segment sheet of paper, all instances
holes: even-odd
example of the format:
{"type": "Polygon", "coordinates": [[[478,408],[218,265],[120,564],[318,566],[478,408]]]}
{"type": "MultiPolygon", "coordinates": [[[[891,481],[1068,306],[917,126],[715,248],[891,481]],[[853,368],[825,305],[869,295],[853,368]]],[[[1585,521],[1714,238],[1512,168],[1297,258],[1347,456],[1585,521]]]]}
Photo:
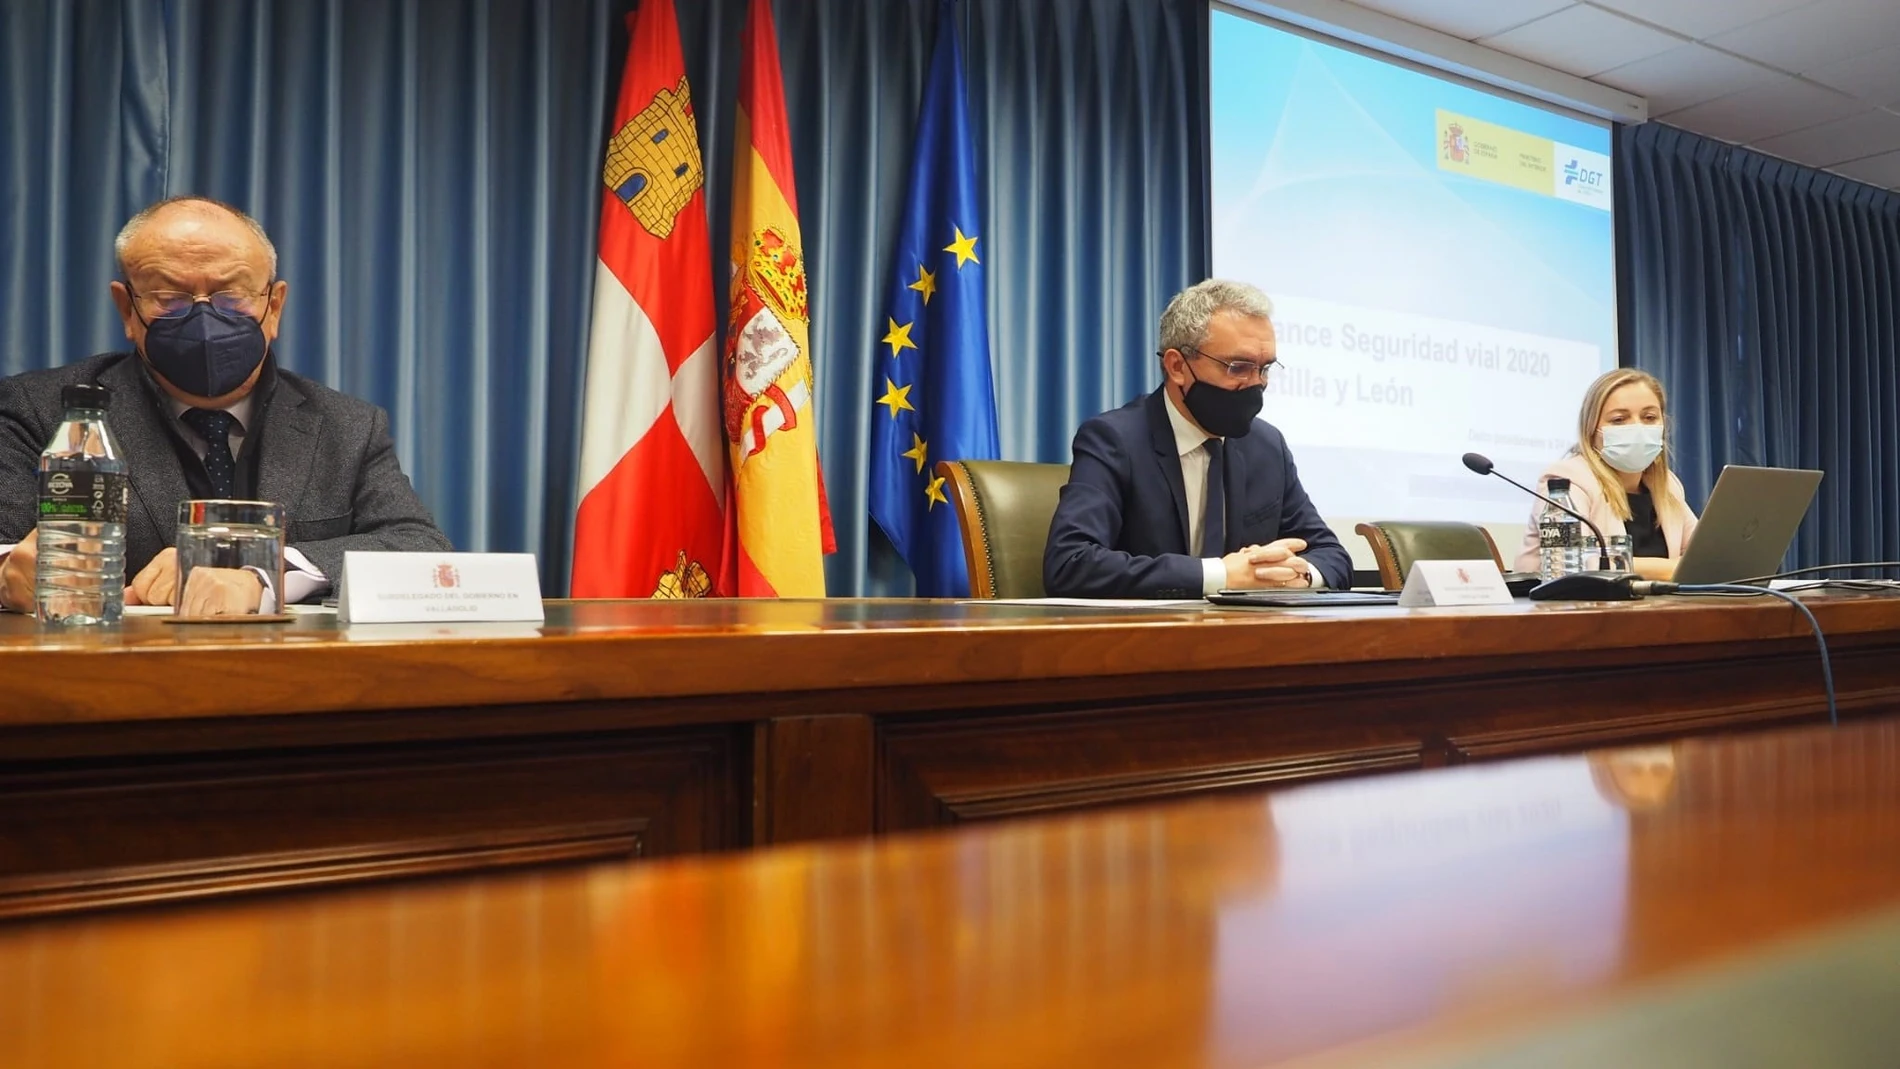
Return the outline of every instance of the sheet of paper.
{"type": "Polygon", "coordinates": [[[974,604],[1092,608],[1127,610],[1132,609],[1157,609],[1208,608],[1210,604],[1203,599],[1180,600],[1057,598],[1027,598],[1023,599],[1006,599],[972,600],[964,604],[974,604]]]}
{"type": "MultiPolygon", "coordinates": [[[[129,605],[124,607],[124,615],[128,617],[157,616],[169,616],[175,612],[172,606],[129,605]]],[[[334,607],[298,604],[287,607],[286,612],[291,615],[335,615],[336,611],[334,607]]]]}

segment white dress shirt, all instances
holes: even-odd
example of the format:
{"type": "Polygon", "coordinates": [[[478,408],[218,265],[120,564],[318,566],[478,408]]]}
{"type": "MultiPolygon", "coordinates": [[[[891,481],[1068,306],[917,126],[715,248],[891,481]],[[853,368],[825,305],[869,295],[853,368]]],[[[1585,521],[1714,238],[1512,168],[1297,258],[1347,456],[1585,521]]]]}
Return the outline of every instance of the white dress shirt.
{"type": "MultiPolygon", "coordinates": [[[[1211,459],[1203,444],[1216,438],[1197,427],[1180,412],[1172,396],[1165,396],[1165,405],[1179,457],[1184,485],[1188,518],[1190,552],[1198,552],[1205,529],[1206,485],[1211,459]]],[[[1226,586],[1226,569],[1222,558],[1202,558],[1204,595],[1216,593],[1226,586]]]]}
{"type": "MultiPolygon", "coordinates": [[[[1188,420],[1169,395],[1165,405],[1180,460],[1189,519],[1189,538],[1190,552],[1198,552],[1205,529],[1206,485],[1211,459],[1203,443],[1218,437],[1206,433],[1188,420]]],[[[1202,558],[1204,594],[1214,594],[1226,587],[1226,570],[1223,558],[1202,558]]],[[[1323,581],[1316,570],[1308,573],[1308,584],[1315,589],[1323,586],[1323,581]]]]}

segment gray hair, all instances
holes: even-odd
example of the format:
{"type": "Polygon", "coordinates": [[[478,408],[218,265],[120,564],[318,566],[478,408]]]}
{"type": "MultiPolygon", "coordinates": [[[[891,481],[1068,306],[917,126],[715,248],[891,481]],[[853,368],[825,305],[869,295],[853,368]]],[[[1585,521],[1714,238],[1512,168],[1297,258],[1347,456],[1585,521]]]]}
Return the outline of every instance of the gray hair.
{"type": "Polygon", "coordinates": [[[259,222],[248,214],[230,204],[200,195],[182,195],[163,199],[139,211],[126,222],[117,235],[114,242],[115,259],[121,275],[125,275],[125,252],[138,231],[154,216],[164,209],[181,204],[193,204],[220,210],[236,218],[248,227],[266,252],[269,277],[276,279],[277,255],[274,245],[259,222]]]}
{"type": "Polygon", "coordinates": [[[1210,321],[1217,312],[1228,311],[1249,319],[1271,319],[1273,303],[1260,289],[1248,283],[1209,278],[1188,288],[1170,300],[1161,317],[1159,327],[1158,350],[1197,348],[1205,339],[1210,321]]]}

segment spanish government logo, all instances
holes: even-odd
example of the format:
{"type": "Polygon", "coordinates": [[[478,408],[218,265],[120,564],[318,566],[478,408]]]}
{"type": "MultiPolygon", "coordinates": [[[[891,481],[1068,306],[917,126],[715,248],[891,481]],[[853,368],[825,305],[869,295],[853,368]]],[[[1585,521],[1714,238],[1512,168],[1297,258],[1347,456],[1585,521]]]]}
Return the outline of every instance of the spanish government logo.
{"type": "Polygon", "coordinates": [[[440,589],[453,589],[460,585],[459,572],[452,564],[445,562],[440,562],[435,565],[433,573],[433,585],[440,589]]]}
{"type": "Polygon", "coordinates": [[[683,77],[675,90],[659,89],[651,102],[615,133],[609,144],[603,172],[604,183],[656,239],[668,238],[680,212],[704,183],[688,83],[683,77]]]}
{"type": "Polygon", "coordinates": [[[1469,140],[1461,124],[1452,123],[1446,128],[1442,147],[1444,158],[1452,162],[1463,164],[1468,162],[1470,154],[1469,140]]]}

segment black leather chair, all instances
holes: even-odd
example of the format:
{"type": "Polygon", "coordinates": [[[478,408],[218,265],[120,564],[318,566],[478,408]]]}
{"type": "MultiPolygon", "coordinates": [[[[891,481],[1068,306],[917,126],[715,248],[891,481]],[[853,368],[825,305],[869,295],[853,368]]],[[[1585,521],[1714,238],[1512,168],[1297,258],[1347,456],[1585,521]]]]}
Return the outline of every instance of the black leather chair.
{"type": "Polygon", "coordinates": [[[1069,465],[997,461],[939,461],[935,470],[947,480],[960,525],[973,598],[1032,598],[1045,596],[1042,579],[1043,557],[1051,521],[1063,486],[1069,479],[1069,465]]]}
{"type": "Polygon", "coordinates": [[[1426,521],[1371,521],[1357,524],[1356,531],[1368,541],[1377,561],[1382,586],[1389,590],[1401,590],[1414,560],[1475,560],[1491,558],[1503,572],[1504,566],[1492,536],[1484,527],[1466,523],[1426,521]]]}

